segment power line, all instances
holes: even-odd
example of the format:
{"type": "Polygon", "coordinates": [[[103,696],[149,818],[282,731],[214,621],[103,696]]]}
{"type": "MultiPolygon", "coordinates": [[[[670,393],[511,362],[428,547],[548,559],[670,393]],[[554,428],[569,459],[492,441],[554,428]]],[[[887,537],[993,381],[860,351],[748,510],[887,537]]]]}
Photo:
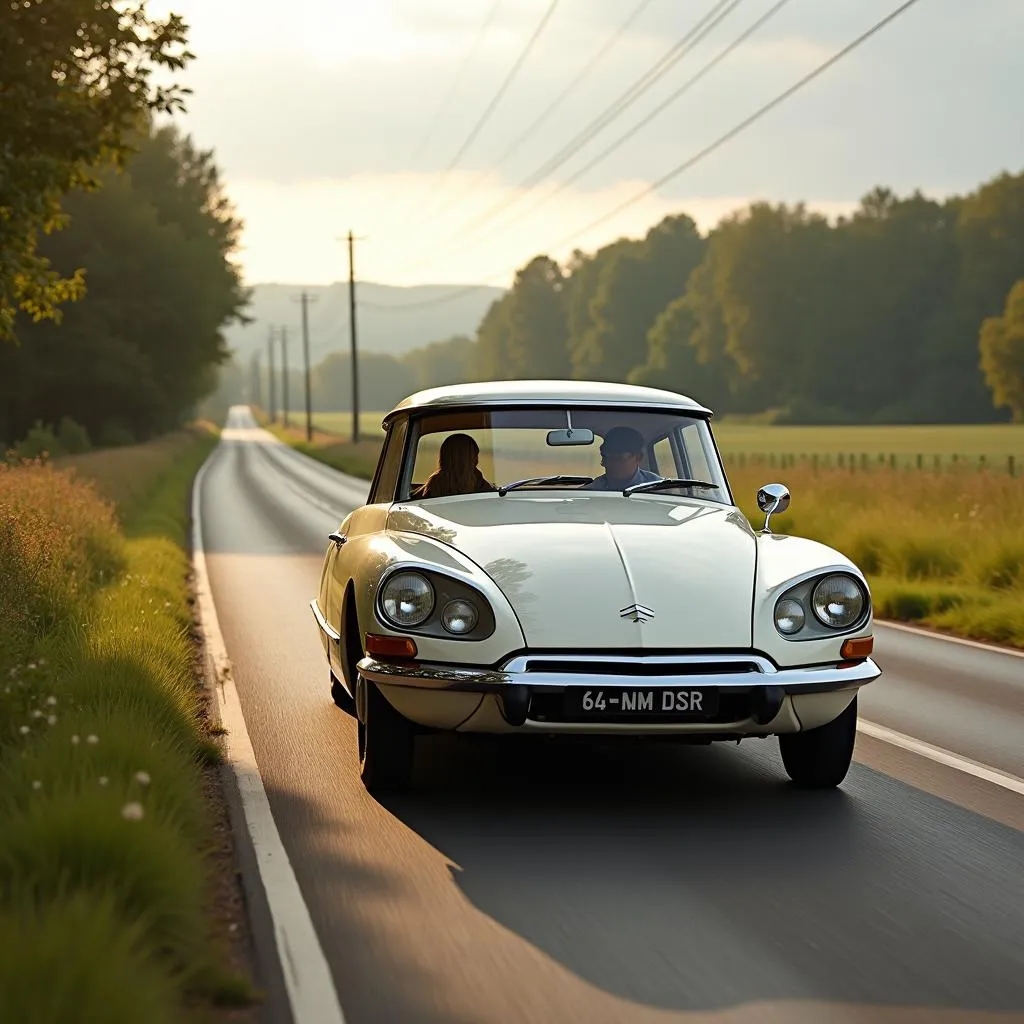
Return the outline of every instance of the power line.
{"type": "MultiPolygon", "coordinates": [[[[554,190],[544,195],[536,202],[517,214],[521,218],[527,216],[565,190],[608,158],[668,108],[675,103],[714,68],[761,28],[788,4],[791,0],[777,0],[773,7],[763,14],[742,33],[643,118],[566,179],[558,183],[554,190]]],[[[474,245],[493,232],[487,232],[471,241],[474,245]]],[[[716,22],[707,28],[705,35],[715,27],[716,22]]],[[[499,223],[494,229],[502,228],[499,223]]]]}
{"type": "Polygon", "coordinates": [[[493,113],[505,93],[514,81],[532,49],[539,39],[558,6],[560,0],[551,0],[540,21],[492,99],[468,135],[435,184],[435,191],[443,182],[475,140],[493,113]]]}
{"type": "MultiPolygon", "coordinates": [[[[907,0],[844,47],[724,134],[670,171],[611,210],[561,239],[539,250],[552,251],[575,240],[580,236],[605,223],[613,217],[659,189],[718,150],[881,31],[920,0],[907,0]]],[[[448,294],[429,300],[429,304],[439,304],[443,301],[450,301],[508,275],[509,271],[491,275],[478,284],[459,289],[448,294]]],[[[394,311],[402,311],[424,305],[427,301],[389,307],[394,311]]]]}
{"type": "MultiPolygon", "coordinates": [[[[561,166],[620,116],[683,59],[703,37],[701,33],[716,26],[744,0],[718,0],[665,54],[555,155],[518,183],[511,196],[500,200],[456,232],[454,238],[459,238],[481,226],[520,201],[527,192],[561,166]]],[[[405,269],[412,270],[424,264],[425,260],[405,269]]],[[[434,211],[435,215],[446,207],[434,211]]],[[[450,238],[444,244],[448,244],[454,239],[450,238]]]]}
{"type": "MultiPolygon", "coordinates": [[[[762,27],[790,1],[779,0],[776,4],[757,19],[735,39],[643,118],[569,177],[557,184],[554,190],[543,195],[535,202],[516,215],[524,219],[559,194],[601,163],[669,107],[680,99],[707,74],[762,27]]],[[[730,7],[720,13],[691,40],[689,50],[699,44],[734,8],[730,7]]],[[[431,254],[432,259],[438,250],[443,251],[464,237],[485,224],[487,220],[476,224],[440,243],[431,254]]],[[[469,240],[469,244],[477,244],[504,226],[500,223],[469,240]]],[[[407,272],[416,269],[428,260],[424,260],[420,264],[407,268],[407,272]]]]}
{"type": "MultiPolygon", "coordinates": [[[[640,0],[624,22],[608,37],[600,48],[554,100],[549,103],[538,116],[493,162],[498,167],[539,129],[544,122],[555,112],[607,55],[618,41],[632,26],[653,0],[640,0]]],[[[458,199],[463,200],[468,192],[473,190],[488,174],[484,170],[477,176],[476,180],[460,191],[458,199]]],[[[450,201],[433,211],[435,216],[451,205],[450,201]]]]}
{"type": "MultiPolygon", "coordinates": [[[[428,142],[437,126],[441,116],[457,93],[458,88],[465,73],[479,49],[504,0],[494,0],[484,20],[479,27],[472,43],[465,55],[447,91],[438,104],[425,131],[407,162],[410,167],[414,166],[424,151],[428,142]]],[[[392,193],[391,199],[395,198],[396,193],[392,193]]]]}

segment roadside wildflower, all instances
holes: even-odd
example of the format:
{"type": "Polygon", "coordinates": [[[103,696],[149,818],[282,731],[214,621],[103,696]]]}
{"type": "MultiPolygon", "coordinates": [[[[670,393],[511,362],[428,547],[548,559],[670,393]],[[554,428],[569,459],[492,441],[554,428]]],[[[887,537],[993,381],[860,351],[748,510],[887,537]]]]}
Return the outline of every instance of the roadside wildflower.
{"type": "Polygon", "coordinates": [[[71,743],[74,745],[78,745],[80,741],[80,737],[76,734],[71,736],[71,743]]]}
{"type": "Polygon", "coordinates": [[[56,697],[51,695],[47,699],[46,703],[51,706],[55,706],[57,703],[56,697]]]}
{"type": "Polygon", "coordinates": [[[108,784],[109,779],[105,775],[98,778],[99,785],[104,786],[108,784]]]}
{"type": "Polygon", "coordinates": [[[141,804],[137,802],[130,802],[123,807],[121,813],[126,820],[135,821],[141,820],[144,815],[144,810],[141,804]]]}
{"type": "Polygon", "coordinates": [[[98,743],[98,737],[94,734],[90,734],[87,738],[86,742],[91,745],[94,745],[98,743]]]}
{"type": "Polygon", "coordinates": [[[32,783],[32,788],[37,791],[42,788],[42,782],[39,780],[34,780],[32,783]]]}
{"type": "Polygon", "coordinates": [[[30,728],[24,725],[19,728],[19,733],[22,735],[26,735],[30,732],[30,728]]]}
{"type": "Polygon", "coordinates": [[[47,717],[48,724],[52,726],[57,723],[57,716],[54,714],[52,714],[47,717]]]}
{"type": "Polygon", "coordinates": [[[138,771],[135,775],[135,780],[144,786],[149,785],[151,778],[149,774],[144,771],[138,771]]]}

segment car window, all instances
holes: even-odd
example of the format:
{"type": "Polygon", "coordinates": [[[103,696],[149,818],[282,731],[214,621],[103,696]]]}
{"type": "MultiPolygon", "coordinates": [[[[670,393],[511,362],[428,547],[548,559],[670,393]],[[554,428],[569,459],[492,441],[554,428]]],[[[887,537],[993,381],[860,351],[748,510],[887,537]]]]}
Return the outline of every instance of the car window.
{"type": "MultiPolygon", "coordinates": [[[[423,497],[418,490],[438,468],[442,444],[454,435],[466,435],[475,443],[478,470],[483,479],[472,486],[464,483],[459,494],[537,477],[561,475],[595,480],[605,473],[600,450],[604,437],[615,428],[625,427],[641,436],[643,446],[641,468],[662,477],[691,477],[718,485],[718,490],[692,488],[678,493],[728,504],[732,500],[705,420],[670,411],[604,408],[599,409],[563,408],[521,409],[481,409],[472,411],[430,412],[416,416],[400,500],[423,497]],[[570,425],[594,432],[593,444],[549,445],[549,431],[564,431],[570,425]]],[[[560,486],[584,486],[580,483],[560,486]]]]}
{"type": "Polygon", "coordinates": [[[394,501],[400,475],[407,431],[407,419],[401,418],[391,425],[381,454],[368,500],[371,504],[394,501]]]}

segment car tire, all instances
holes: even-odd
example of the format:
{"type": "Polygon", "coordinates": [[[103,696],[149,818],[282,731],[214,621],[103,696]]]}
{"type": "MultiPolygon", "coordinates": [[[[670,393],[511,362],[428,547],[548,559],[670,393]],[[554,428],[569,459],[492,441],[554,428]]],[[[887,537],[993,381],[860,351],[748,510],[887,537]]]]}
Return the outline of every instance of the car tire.
{"type": "Polygon", "coordinates": [[[375,685],[366,680],[362,682],[366,696],[365,722],[361,723],[360,772],[362,780],[368,791],[374,794],[405,791],[411,783],[415,736],[412,724],[395,710],[375,685]]]}
{"type": "Polygon", "coordinates": [[[851,764],[855,741],[858,712],[856,696],[836,719],[824,725],[807,731],[779,736],[779,747],[784,767],[791,780],[800,788],[815,789],[836,788],[844,779],[851,764]]]}
{"type": "Polygon", "coordinates": [[[355,718],[356,712],[355,702],[344,686],[332,671],[330,675],[331,683],[331,697],[336,706],[355,718]]]}

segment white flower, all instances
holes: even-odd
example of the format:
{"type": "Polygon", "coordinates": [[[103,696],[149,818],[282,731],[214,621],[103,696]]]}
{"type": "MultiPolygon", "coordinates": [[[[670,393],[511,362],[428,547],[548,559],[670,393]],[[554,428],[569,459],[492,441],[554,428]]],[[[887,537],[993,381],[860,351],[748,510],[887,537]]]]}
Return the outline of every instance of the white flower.
{"type": "Polygon", "coordinates": [[[42,782],[38,780],[33,780],[32,785],[33,789],[39,791],[42,787],[42,782]]]}
{"type": "Polygon", "coordinates": [[[52,726],[57,723],[57,715],[52,714],[47,717],[48,724],[52,726]]]}
{"type": "Polygon", "coordinates": [[[37,709],[31,712],[31,718],[38,719],[42,717],[42,712],[37,709]]]}
{"type": "Polygon", "coordinates": [[[149,774],[144,771],[138,771],[135,775],[135,780],[144,786],[149,785],[151,779],[149,774]]]}
{"type": "Polygon", "coordinates": [[[87,738],[86,742],[91,745],[94,745],[98,743],[98,737],[94,734],[90,734],[87,738]]]}
{"type": "Polygon", "coordinates": [[[71,736],[71,744],[75,745],[79,744],[80,740],[79,736],[76,734],[71,736]]]}
{"type": "Polygon", "coordinates": [[[23,725],[19,729],[20,735],[27,735],[30,731],[28,726],[23,725]]]}
{"type": "Polygon", "coordinates": [[[40,658],[38,661],[39,666],[44,666],[48,663],[47,662],[45,658],[40,658]]]}
{"type": "Polygon", "coordinates": [[[144,810],[141,804],[137,802],[130,802],[123,807],[121,813],[126,820],[135,821],[141,820],[144,815],[144,810]]]}
{"type": "Polygon", "coordinates": [[[35,670],[37,666],[35,662],[31,662],[26,666],[30,670],[35,670]]]}
{"type": "Polygon", "coordinates": [[[101,786],[106,786],[109,780],[107,776],[102,776],[97,780],[101,786]]]}
{"type": "Polygon", "coordinates": [[[51,695],[47,699],[46,703],[51,706],[55,706],[57,703],[57,698],[51,695]]]}

